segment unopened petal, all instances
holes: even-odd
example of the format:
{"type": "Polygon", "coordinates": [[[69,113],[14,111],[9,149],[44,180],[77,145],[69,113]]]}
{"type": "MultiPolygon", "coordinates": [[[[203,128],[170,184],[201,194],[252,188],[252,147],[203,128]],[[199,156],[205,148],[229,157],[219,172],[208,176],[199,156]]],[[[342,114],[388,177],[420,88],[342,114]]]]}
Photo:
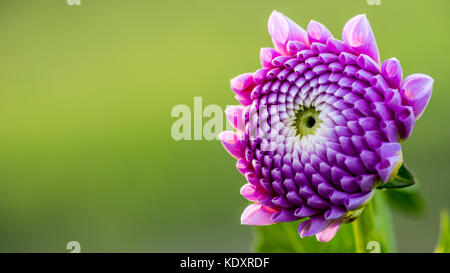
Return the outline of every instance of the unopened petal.
{"type": "Polygon", "coordinates": [[[242,143],[241,139],[243,138],[234,132],[228,131],[224,131],[219,134],[218,137],[226,150],[234,157],[238,159],[244,158],[245,154],[245,147],[242,143]]]}
{"type": "Polygon", "coordinates": [[[309,40],[308,42],[306,31],[304,30],[291,20],[281,13],[276,11],[273,11],[269,19],[268,24],[268,30],[273,42],[275,47],[280,53],[287,54],[286,46],[289,41],[299,41],[309,46],[309,40]]]}
{"type": "Polygon", "coordinates": [[[401,93],[403,98],[409,105],[413,107],[414,114],[416,119],[420,118],[428,103],[431,98],[434,80],[430,77],[424,74],[414,74],[407,77],[403,82],[401,88],[401,93]]]}
{"type": "Polygon", "coordinates": [[[312,19],[308,26],[307,31],[308,38],[310,42],[310,43],[317,42],[324,44],[326,44],[327,40],[333,37],[329,30],[323,25],[320,23],[313,20],[312,19]]]}
{"type": "Polygon", "coordinates": [[[369,22],[364,14],[350,19],[344,27],[342,37],[345,44],[358,53],[365,54],[372,58],[375,62],[379,63],[379,54],[375,39],[369,22]]]}
{"type": "Polygon", "coordinates": [[[250,93],[252,88],[254,84],[253,79],[253,74],[251,73],[244,73],[232,79],[231,78],[230,84],[231,88],[236,95],[240,96],[244,96],[250,93]]]}
{"type": "Polygon", "coordinates": [[[392,88],[398,89],[399,88],[402,81],[403,75],[402,67],[401,66],[399,61],[395,58],[391,58],[383,62],[382,66],[381,67],[381,72],[383,76],[392,88]]]}
{"type": "Polygon", "coordinates": [[[245,126],[243,122],[243,115],[244,107],[240,105],[232,105],[234,106],[229,106],[225,111],[226,116],[228,120],[233,127],[238,130],[243,131],[245,130],[245,126]]]}
{"type": "Polygon", "coordinates": [[[254,204],[249,205],[244,211],[241,216],[241,224],[246,225],[250,225],[261,226],[274,224],[275,222],[271,220],[271,215],[277,211],[266,206],[262,205],[258,203],[254,203],[254,204]]]}
{"type": "Polygon", "coordinates": [[[316,235],[317,240],[324,243],[328,242],[333,239],[340,227],[342,223],[342,220],[337,220],[335,221],[334,221],[327,227],[316,235]]]}

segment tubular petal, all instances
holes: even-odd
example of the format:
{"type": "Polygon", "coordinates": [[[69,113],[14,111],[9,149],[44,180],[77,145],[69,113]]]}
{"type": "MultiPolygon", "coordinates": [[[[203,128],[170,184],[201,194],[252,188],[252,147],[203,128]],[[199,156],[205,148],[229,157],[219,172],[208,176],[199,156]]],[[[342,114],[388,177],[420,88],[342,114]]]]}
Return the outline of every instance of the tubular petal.
{"type": "Polygon", "coordinates": [[[311,216],[310,219],[305,221],[301,223],[298,229],[298,232],[301,238],[303,238],[315,235],[320,232],[328,225],[330,221],[325,220],[322,216],[311,216]]]}

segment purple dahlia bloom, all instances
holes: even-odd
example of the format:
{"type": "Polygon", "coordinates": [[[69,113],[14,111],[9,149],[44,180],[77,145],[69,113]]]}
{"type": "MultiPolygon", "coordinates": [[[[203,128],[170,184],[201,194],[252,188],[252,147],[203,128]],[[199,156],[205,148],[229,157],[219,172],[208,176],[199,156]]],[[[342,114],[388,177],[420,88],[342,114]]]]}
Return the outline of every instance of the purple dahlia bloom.
{"type": "Polygon", "coordinates": [[[380,64],[380,57],[372,30],[365,15],[359,15],[351,19],[343,29],[343,41],[335,39],[325,26],[312,20],[306,31],[282,14],[274,11],[269,19],[268,28],[275,48],[262,48],[260,54],[262,68],[253,73],[242,74],[231,80],[231,87],[241,105],[229,107],[225,112],[237,132],[222,132],[219,137],[226,150],[237,159],[237,168],[249,181],[241,189],[241,194],[252,203],[244,211],[241,217],[242,224],[253,225],[266,225],[309,218],[301,223],[298,229],[301,238],[315,235],[319,241],[326,242],[332,239],[342,224],[355,220],[373,196],[376,186],[394,179],[403,161],[400,141],[407,139],[413,130],[415,122],[422,114],[431,96],[433,79],[423,74],[414,74],[403,80],[402,67],[395,57],[380,64]]]}

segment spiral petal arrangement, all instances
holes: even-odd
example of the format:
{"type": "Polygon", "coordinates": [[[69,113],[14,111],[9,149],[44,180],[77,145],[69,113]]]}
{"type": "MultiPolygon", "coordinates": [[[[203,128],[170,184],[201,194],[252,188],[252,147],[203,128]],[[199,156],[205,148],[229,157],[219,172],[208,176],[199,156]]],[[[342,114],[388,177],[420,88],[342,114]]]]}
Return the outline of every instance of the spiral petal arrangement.
{"type": "Polygon", "coordinates": [[[241,194],[252,203],[242,212],[241,223],[249,225],[266,225],[309,218],[301,223],[298,230],[300,237],[316,236],[319,241],[326,242],[332,239],[342,224],[356,219],[373,195],[377,185],[388,182],[394,178],[403,161],[400,141],[406,139],[411,135],[416,119],[421,116],[431,96],[433,79],[423,74],[411,75],[404,80],[401,65],[396,58],[389,59],[380,65],[380,57],[372,30],[365,15],[359,15],[351,19],[344,27],[341,41],[334,38],[328,29],[318,22],[311,21],[306,31],[282,14],[274,11],[270,17],[268,28],[275,48],[261,48],[260,55],[262,68],[253,73],[245,73],[231,80],[231,88],[241,106],[231,106],[226,112],[228,119],[237,131],[220,133],[219,137],[227,151],[238,160],[237,167],[249,182],[241,188],[241,194]]]}

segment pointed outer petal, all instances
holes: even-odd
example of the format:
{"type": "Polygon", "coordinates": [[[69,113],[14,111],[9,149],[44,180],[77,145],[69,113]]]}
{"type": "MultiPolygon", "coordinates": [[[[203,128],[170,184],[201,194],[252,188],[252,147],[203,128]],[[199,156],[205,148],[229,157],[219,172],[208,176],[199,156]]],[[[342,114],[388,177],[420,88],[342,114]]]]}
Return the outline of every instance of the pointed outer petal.
{"type": "Polygon", "coordinates": [[[375,191],[373,190],[368,193],[363,193],[365,194],[359,193],[351,194],[347,197],[345,198],[344,203],[345,207],[349,210],[354,210],[363,206],[369,202],[373,195],[375,191]]]}
{"type": "Polygon", "coordinates": [[[275,223],[271,218],[274,213],[278,211],[263,205],[262,205],[258,203],[254,203],[254,204],[249,205],[244,211],[241,216],[241,224],[246,225],[253,225],[257,226],[270,225],[275,223]]]}
{"type": "Polygon", "coordinates": [[[291,20],[281,13],[274,10],[271,15],[268,22],[268,30],[276,49],[281,53],[287,54],[286,46],[289,41],[300,41],[309,47],[309,42],[305,31],[295,23],[291,20]]]}
{"type": "Polygon", "coordinates": [[[240,190],[241,195],[248,200],[253,202],[257,202],[258,200],[262,200],[267,199],[267,195],[262,189],[251,184],[246,184],[242,186],[240,190]]]}
{"type": "Polygon", "coordinates": [[[243,97],[238,95],[236,95],[235,98],[241,105],[246,106],[251,105],[252,101],[250,97],[250,96],[243,97]]]}
{"type": "Polygon", "coordinates": [[[430,77],[424,74],[412,74],[406,78],[403,82],[401,86],[401,93],[402,97],[407,104],[413,107],[415,117],[416,121],[422,114],[430,99],[432,92],[434,80],[430,77]]]}
{"type": "Polygon", "coordinates": [[[231,88],[236,95],[243,97],[249,96],[250,93],[254,87],[253,77],[253,73],[244,73],[232,79],[231,78],[230,84],[231,88]]]}
{"type": "Polygon", "coordinates": [[[261,48],[260,51],[260,60],[262,67],[267,68],[272,68],[272,60],[277,57],[281,55],[279,52],[272,48],[261,48]]]}
{"type": "Polygon", "coordinates": [[[323,230],[317,234],[316,235],[316,239],[321,242],[324,243],[326,243],[333,239],[340,227],[342,223],[342,220],[340,219],[335,221],[334,221],[323,230]]]}
{"type": "Polygon", "coordinates": [[[365,54],[372,58],[375,62],[379,63],[380,61],[379,54],[374,36],[369,22],[364,14],[353,17],[348,21],[344,27],[342,35],[343,42],[355,51],[362,54],[365,54]]]}
{"type": "Polygon", "coordinates": [[[287,44],[286,48],[287,52],[291,55],[294,55],[303,50],[309,49],[309,47],[303,43],[298,41],[289,41],[287,44]]]}
{"type": "Polygon", "coordinates": [[[218,137],[222,143],[225,149],[234,157],[238,159],[244,158],[245,154],[245,146],[241,140],[240,141],[241,137],[239,136],[234,132],[228,131],[224,131],[219,134],[218,137]]]}
{"type": "Polygon", "coordinates": [[[326,43],[329,38],[333,38],[332,34],[330,32],[325,26],[320,23],[313,20],[312,19],[307,28],[307,33],[310,43],[317,42],[324,44],[326,44],[326,43]]]}
{"type": "Polygon", "coordinates": [[[383,62],[381,66],[381,73],[382,75],[389,84],[391,88],[399,89],[402,81],[403,75],[403,71],[399,61],[395,58],[391,58],[383,62]]]}
{"type": "Polygon", "coordinates": [[[323,216],[317,215],[319,216],[311,216],[310,219],[301,223],[298,229],[298,232],[301,238],[312,236],[322,231],[328,225],[330,221],[324,220],[323,216]]]}
{"type": "Polygon", "coordinates": [[[281,210],[274,213],[272,215],[271,220],[275,222],[289,222],[298,220],[299,218],[294,215],[294,210],[292,209],[282,208],[281,210]]]}
{"type": "Polygon", "coordinates": [[[251,171],[251,167],[249,163],[243,158],[242,158],[238,160],[236,166],[240,173],[241,172],[244,176],[247,172],[251,171]]]}
{"type": "Polygon", "coordinates": [[[380,149],[380,154],[382,161],[376,165],[376,169],[381,179],[385,182],[389,181],[393,179],[397,173],[403,162],[401,146],[399,143],[383,143],[380,149]]]}
{"type": "Polygon", "coordinates": [[[232,105],[234,106],[229,106],[225,111],[226,116],[231,125],[236,129],[241,131],[245,131],[245,126],[243,120],[243,112],[245,107],[244,107],[240,105],[232,105]]]}

